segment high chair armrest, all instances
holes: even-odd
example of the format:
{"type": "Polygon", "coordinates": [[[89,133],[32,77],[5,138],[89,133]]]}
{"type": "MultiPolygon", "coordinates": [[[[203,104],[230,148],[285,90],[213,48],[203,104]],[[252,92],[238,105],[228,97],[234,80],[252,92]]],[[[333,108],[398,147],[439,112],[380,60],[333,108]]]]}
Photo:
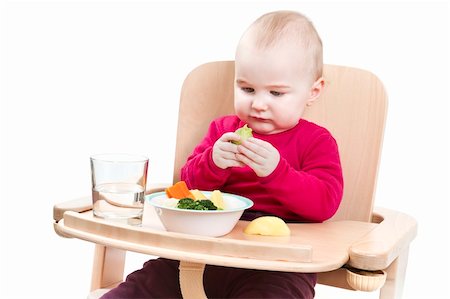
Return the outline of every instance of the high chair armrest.
{"type": "Polygon", "coordinates": [[[53,222],[54,229],[57,234],[62,237],[68,238],[70,237],[60,232],[57,228],[58,222],[63,219],[65,211],[71,211],[81,213],[92,209],[92,201],[91,196],[82,197],[68,201],[60,203],[54,205],[53,210],[53,217],[55,221],[53,222]]]}
{"type": "Polygon", "coordinates": [[[59,221],[63,218],[64,212],[68,211],[81,212],[79,213],[84,212],[92,209],[92,200],[91,196],[86,196],[64,202],[55,204],[53,208],[53,217],[56,223],[57,222],[59,221]]]}
{"type": "MultiPolygon", "coordinates": [[[[92,209],[92,201],[91,196],[85,196],[79,198],[64,202],[60,203],[54,205],[53,210],[53,219],[57,222],[63,218],[64,212],[68,211],[72,211],[81,213],[92,209]]],[[[148,185],[145,194],[149,194],[161,191],[165,191],[163,190],[172,184],[168,183],[157,183],[155,184],[148,185]]]]}
{"type": "Polygon", "coordinates": [[[414,239],[417,234],[417,223],[415,219],[406,214],[383,208],[375,208],[373,219],[381,221],[378,226],[368,233],[360,240],[356,242],[350,247],[349,252],[350,259],[348,264],[353,267],[366,270],[381,270],[387,268],[401,253],[403,249],[408,248],[410,242],[414,239]]]}

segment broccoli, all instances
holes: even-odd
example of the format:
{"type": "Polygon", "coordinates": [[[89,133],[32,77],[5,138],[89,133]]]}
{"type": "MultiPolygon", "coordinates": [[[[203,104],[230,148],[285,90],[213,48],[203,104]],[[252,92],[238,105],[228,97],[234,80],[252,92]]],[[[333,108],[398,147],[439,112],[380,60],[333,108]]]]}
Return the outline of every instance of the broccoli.
{"type": "Polygon", "coordinates": [[[194,201],[193,199],[189,198],[183,198],[178,201],[177,208],[183,209],[200,210],[217,210],[217,207],[209,200],[200,200],[194,201]]]}
{"type": "Polygon", "coordinates": [[[251,128],[250,129],[246,123],[243,127],[237,129],[237,130],[234,132],[240,136],[240,140],[238,141],[232,141],[230,142],[238,145],[242,143],[242,141],[243,141],[251,137],[253,137],[252,131],[254,131],[251,128]]]}
{"type": "Polygon", "coordinates": [[[199,205],[202,205],[207,210],[216,210],[218,209],[211,200],[205,199],[207,200],[199,200],[199,205]]]}

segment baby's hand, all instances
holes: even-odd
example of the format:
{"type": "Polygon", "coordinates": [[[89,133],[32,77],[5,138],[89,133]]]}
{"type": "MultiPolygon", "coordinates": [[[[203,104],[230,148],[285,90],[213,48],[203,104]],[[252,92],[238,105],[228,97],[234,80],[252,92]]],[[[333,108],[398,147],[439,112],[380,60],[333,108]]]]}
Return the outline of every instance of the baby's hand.
{"type": "Polygon", "coordinates": [[[213,161],[219,168],[224,169],[231,167],[241,167],[245,165],[241,161],[237,160],[236,155],[238,152],[237,145],[230,142],[231,141],[237,141],[241,138],[235,132],[229,132],[224,134],[214,143],[213,148],[212,157],[213,161]]]}
{"type": "Polygon", "coordinates": [[[268,142],[255,138],[251,137],[238,146],[238,150],[239,152],[236,156],[237,159],[254,170],[256,174],[260,177],[265,177],[269,175],[274,171],[278,164],[280,160],[280,155],[277,149],[268,142]]]}

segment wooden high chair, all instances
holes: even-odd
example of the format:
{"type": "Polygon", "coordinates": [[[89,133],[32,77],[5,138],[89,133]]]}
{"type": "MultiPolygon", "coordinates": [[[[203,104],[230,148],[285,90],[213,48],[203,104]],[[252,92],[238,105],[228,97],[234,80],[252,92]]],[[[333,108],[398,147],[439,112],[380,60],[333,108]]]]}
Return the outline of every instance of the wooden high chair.
{"type": "MultiPolygon", "coordinates": [[[[381,287],[379,298],[389,299],[401,297],[407,264],[409,245],[417,234],[417,225],[414,219],[402,213],[382,208],[374,208],[375,189],[387,109],[387,97],[381,82],[371,72],[343,66],[324,65],[326,87],[320,98],[306,111],[305,118],[325,127],[333,134],[339,146],[344,177],[344,196],[338,212],[328,222],[315,224],[289,224],[292,234],[288,240],[279,241],[275,238],[244,236],[243,229],[247,223],[241,220],[229,235],[217,238],[194,236],[164,231],[151,206],[145,206],[142,228],[109,222],[92,216],[90,197],[54,205],[54,230],[61,236],[78,238],[96,243],[91,290],[111,288],[122,281],[126,250],[180,260],[180,282],[184,298],[205,298],[202,277],[205,264],[284,271],[319,272],[319,283],[348,289],[371,290],[381,287]],[[363,270],[355,281],[354,270],[363,270]]],[[[234,61],[222,61],[204,64],[192,71],[187,77],[182,88],[179,115],[173,182],[180,181],[180,169],[195,146],[205,134],[211,120],[221,115],[233,113],[234,61]]],[[[147,193],[163,190],[164,187],[148,189],[147,193]]]]}

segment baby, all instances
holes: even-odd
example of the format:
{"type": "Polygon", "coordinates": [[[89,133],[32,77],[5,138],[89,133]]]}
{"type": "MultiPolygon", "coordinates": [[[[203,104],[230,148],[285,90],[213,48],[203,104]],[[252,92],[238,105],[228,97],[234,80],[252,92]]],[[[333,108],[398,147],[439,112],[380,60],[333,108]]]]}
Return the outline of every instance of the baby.
{"type": "MultiPolygon", "coordinates": [[[[342,173],[337,145],[328,130],[301,118],[307,105],[311,105],[320,95],[324,86],[322,75],[322,43],[312,23],[301,14],[289,11],[279,11],[266,14],[255,21],[243,35],[238,45],[235,60],[235,115],[224,116],[212,121],[205,138],[196,147],[181,171],[181,177],[191,189],[219,190],[245,196],[253,200],[255,206],[244,214],[245,220],[264,215],[275,215],[287,221],[306,222],[321,222],[333,216],[341,201],[343,189],[342,173]],[[253,130],[253,137],[241,141],[235,130],[246,125],[253,130]]],[[[206,265],[204,275],[204,285],[207,298],[313,298],[317,275],[313,273],[287,273],[206,265]]],[[[113,298],[182,298],[178,278],[178,261],[160,258],[146,262],[142,269],[128,275],[126,281],[102,297],[106,299],[113,298]]]]}
{"type": "Polygon", "coordinates": [[[329,218],[337,211],[342,195],[342,175],[339,156],[336,142],[327,130],[301,118],[306,106],[311,105],[319,96],[324,86],[322,75],[322,46],[320,38],[309,20],[297,13],[282,11],[267,14],[258,19],[244,34],[237,47],[235,62],[235,88],[234,103],[236,115],[222,117],[212,122],[205,138],[196,148],[182,169],[181,178],[187,182],[188,186],[206,190],[219,189],[226,192],[236,193],[251,198],[254,202],[253,210],[266,214],[273,214],[292,221],[321,222],[329,218]],[[236,145],[230,142],[239,140],[239,136],[233,132],[246,124],[252,129],[254,138],[249,138],[240,145],[236,145]]]}

